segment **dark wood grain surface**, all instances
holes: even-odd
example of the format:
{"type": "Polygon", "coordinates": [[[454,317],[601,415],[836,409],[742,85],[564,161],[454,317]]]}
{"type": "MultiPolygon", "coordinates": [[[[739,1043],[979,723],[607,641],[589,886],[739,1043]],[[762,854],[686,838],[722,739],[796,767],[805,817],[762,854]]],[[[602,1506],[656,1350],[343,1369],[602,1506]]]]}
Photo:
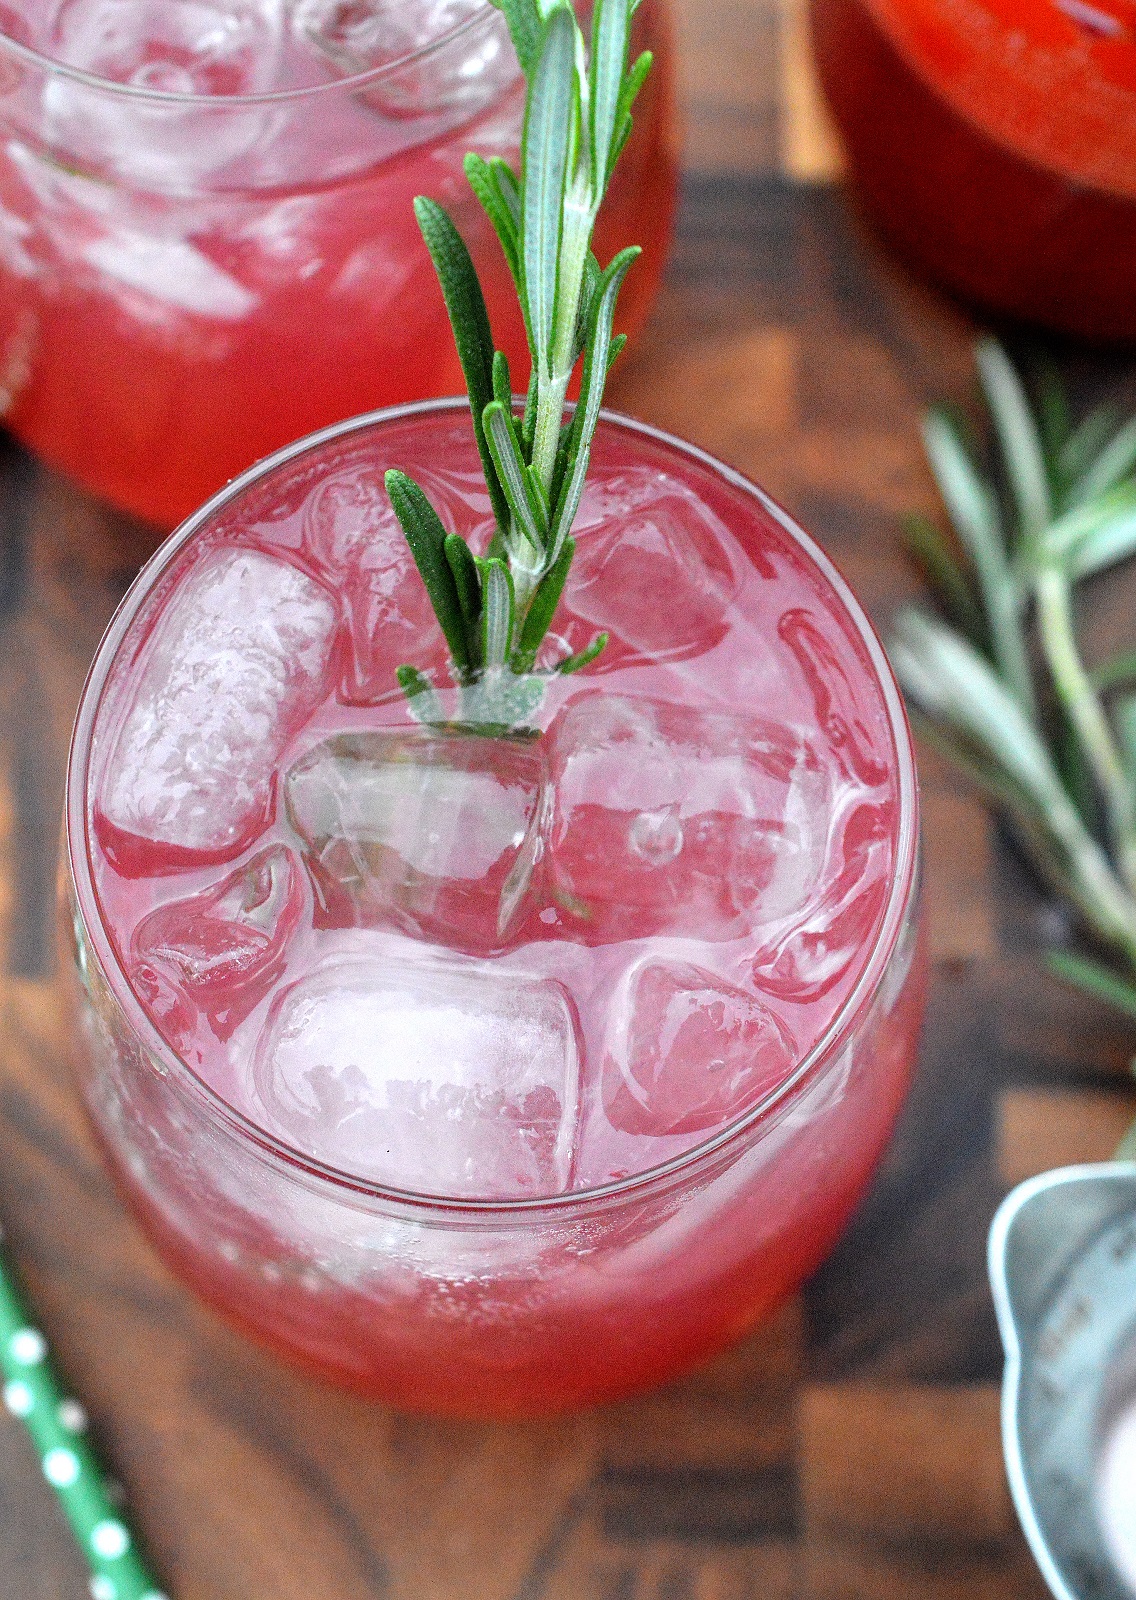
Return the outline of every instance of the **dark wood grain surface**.
{"type": "MultiPolygon", "coordinates": [[[[299,1378],[225,1329],[170,1278],[126,1218],[97,1161],[68,1081],[53,974],[51,905],[64,749],[85,666],[149,539],[0,441],[0,1214],[41,1316],[116,1468],[172,1600],[910,1600],[1041,1600],[1004,1488],[997,1428],[998,1344],[984,1276],[984,1230],[1007,1184],[1058,1161],[1106,1156],[1136,1104],[1126,1069],[1134,1038],[1106,1012],[1042,980],[1037,953],[1064,925],[966,787],[926,751],[922,763],[934,983],[918,1078],[887,1162],[845,1241],[799,1299],[717,1364],[658,1394],[576,1418],[508,1428],[407,1420],[299,1378]]],[[[684,0],[680,33],[688,123],[687,179],[672,263],[653,324],[613,384],[612,403],[697,441],[759,479],[820,537],[881,624],[917,583],[898,550],[897,514],[936,506],[916,437],[919,409],[935,396],[969,400],[971,317],[911,280],[863,233],[838,183],[838,154],[817,112],[796,4],[751,0],[684,0]]],[[[0,1600],[80,1600],[86,1577],[18,1426],[0,1419],[0,1600]]],[[[1057,350],[1082,393],[1133,380],[1125,362],[1057,350]]],[[[1094,597],[1090,622],[1101,638],[1124,634],[1132,592],[1094,597]]]]}

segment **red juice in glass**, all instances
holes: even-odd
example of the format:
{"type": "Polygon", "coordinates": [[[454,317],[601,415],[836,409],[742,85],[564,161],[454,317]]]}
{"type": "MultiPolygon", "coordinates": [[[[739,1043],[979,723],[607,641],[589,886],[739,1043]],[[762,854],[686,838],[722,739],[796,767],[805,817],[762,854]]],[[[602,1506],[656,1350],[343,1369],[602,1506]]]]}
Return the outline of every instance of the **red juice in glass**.
{"type": "Polygon", "coordinates": [[[869,212],[908,258],[947,286],[998,310],[1098,340],[1136,337],[1136,311],[1131,290],[1136,264],[1136,13],[1129,0],[811,0],[815,49],[824,86],[848,148],[853,175],[869,212]]]}
{"type": "MultiPolygon", "coordinates": [[[[480,549],[495,527],[463,401],[365,417],[304,442],[243,477],[167,542],[126,598],[91,670],[71,754],[67,808],[70,918],[84,993],[82,1086],[96,1130],[135,1212],[171,1265],[227,1315],[282,1352],[399,1406],[457,1414],[507,1416],[588,1404],[664,1379],[725,1345],[800,1283],[832,1246],[874,1169],[910,1080],[923,997],[914,765],[901,703],[879,644],[857,603],[820,550],[750,483],[693,448],[614,415],[601,421],[575,534],[579,547],[546,649],[556,658],[606,629],[611,643],[587,671],[551,679],[527,731],[502,736],[414,723],[394,673],[408,659],[446,684],[446,648],[382,485],[393,463],[419,480],[448,524],[480,549]]],[[[457,690],[440,689],[444,710],[460,715],[457,690]]]]}
{"type": "MultiPolygon", "coordinates": [[[[125,510],[169,529],[251,462],[317,428],[371,407],[457,391],[462,378],[432,267],[414,219],[412,197],[428,193],[449,209],[474,254],[500,346],[520,373],[527,372],[527,346],[507,266],[462,173],[466,150],[516,161],[524,90],[501,15],[484,0],[223,0],[0,0],[0,415],[45,460],[125,510]]],[[[654,50],[656,62],[637,105],[635,127],[597,226],[596,249],[605,262],[627,238],[650,241],[620,300],[619,325],[631,335],[641,326],[658,284],[674,198],[669,45],[663,0],[645,0],[634,21],[634,47],[654,50]]]]}

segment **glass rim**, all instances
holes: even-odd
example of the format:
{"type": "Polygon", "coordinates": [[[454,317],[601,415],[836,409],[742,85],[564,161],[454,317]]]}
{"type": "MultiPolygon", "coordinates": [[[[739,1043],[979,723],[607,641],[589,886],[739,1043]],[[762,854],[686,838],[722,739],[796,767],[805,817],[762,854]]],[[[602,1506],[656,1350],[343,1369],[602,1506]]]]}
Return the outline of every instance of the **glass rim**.
{"type": "Polygon", "coordinates": [[[358,73],[307,86],[245,94],[205,94],[156,89],[120,82],[58,60],[0,30],[0,54],[5,53],[52,76],[62,77],[87,88],[135,102],[171,106],[235,109],[259,105],[290,104],[331,93],[346,92],[351,95],[394,77],[449,46],[455,40],[495,22],[502,15],[491,0],[478,0],[478,8],[438,37],[396,59],[358,73]]]}
{"type": "Polygon", "coordinates": [[[402,404],[358,415],[309,434],[247,468],[182,523],[149,558],[118,605],[96,651],[82,689],[68,752],[64,800],[64,848],[84,932],[117,1003],[148,1054],[169,1067],[210,1113],[241,1141],[290,1169],[291,1174],[351,1195],[437,1219],[467,1219],[472,1223],[555,1217],[645,1195],[713,1164],[768,1121],[786,1101],[796,1098],[849,1038],[881,989],[918,888],[919,797],[913,743],[902,697],[876,630],[840,571],[812,537],[753,481],[709,453],[655,426],[605,408],[600,413],[605,426],[638,435],[693,459],[754,499],[815,565],[835,594],[866,649],[883,701],[898,763],[898,821],[895,862],[887,902],[857,980],[827,1026],[788,1077],[744,1112],[684,1151],[627,1177],[558,1194],[505,1198],[461,1197],[399,1188],[337,1168],[269,1132],[231,1104],[196,1071],[162,1035],[134,991],[107,931],[93,877],[87,787],[92,737],[110,670],[137,614],[175,557],[222,509],[256,483],[305,454],[340,439],[378,426],[447,410],[469,412],[464,395],[402,404]]]}

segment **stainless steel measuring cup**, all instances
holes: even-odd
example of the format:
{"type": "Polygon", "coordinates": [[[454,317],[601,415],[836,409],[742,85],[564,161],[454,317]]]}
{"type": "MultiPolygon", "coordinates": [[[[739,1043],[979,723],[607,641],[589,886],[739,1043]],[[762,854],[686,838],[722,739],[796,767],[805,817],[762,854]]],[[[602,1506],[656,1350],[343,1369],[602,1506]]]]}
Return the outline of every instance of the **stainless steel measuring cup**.
{"type": "Polygon", "coordinates": [[[1136,1161],[1061,1168],[1024,1182],[1009,1195],[997,1212],[990,1231],[988,1265],[1006,1358],[1002,1410],[1003,1445],[1012,1497],[1032,1551],[1056,1600],[1136,1600],[1136,1591],[1116,1565],[1096,1509],[1099,1460],[1110,1420],[1136,1398],[1136,1161]]]}

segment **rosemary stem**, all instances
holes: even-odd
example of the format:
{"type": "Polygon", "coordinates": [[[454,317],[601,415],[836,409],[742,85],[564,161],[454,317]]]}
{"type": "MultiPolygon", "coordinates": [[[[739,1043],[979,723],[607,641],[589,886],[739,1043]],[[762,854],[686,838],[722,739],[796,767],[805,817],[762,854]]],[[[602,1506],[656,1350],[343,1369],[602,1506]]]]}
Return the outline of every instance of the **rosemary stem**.
{"type": "Polygon", "coordinates": [[[530,568],[526,566],[514,565],[511,569],[514,582],[515,608],[515,629],[518,634],[523,625],[536,590],[545,568],[530,568]]]}
{"type": "Polygon", "coordinates": [[[1072,894],[1083,916],[1101,937],[1123,951],[1129,963],[1136,969],[1136,901],[1118,877],[1104,852],[1086,828],[1074,806],[1062,796],[1063,803],[1051,811],[1048,820],[1054,836],[1064,853],[1068,864],[1072,894]]]}
{"type": "Polygon", "coordinates": [[[596,215],[586,188],[581,182],[575,186],[565,202],[564,219],[555,322],[556,338],[550,357],[550,370],[538,377],[537,419],[532,460],[532,465],[547,494],[551,492],[567,391],[576,357],[575,339],[590,239],[596,215]]]}
{"type": "Polygon", "coordinates": [[[1033,722],[1037,722],[1037,707],[1022,621],[1022,603],[1020,591],[1007,566],[999,576],[982,586],[990,620],[995,655],[1004,677],[1025,713],[1033,722]]]}
{"type": "Polygon", "coordinates": [[[1079,653],[1073,621],[1070,586],[1064,573],[1054,566],[1045,566],[1038,574],[1035,583],[1040,641],[1058,694],[1083,753],[1101,789],[1106,810],[1109,832],[1120,873],[1129,890],[1136,890],[1136,798],[1105,712],[1079,653]]]}
{"type": "MultiPolygon", "coordinates": [[[[612,331],[617,297],[637,246],[626,247],[602,270],[591,252],[592,231],[612,173],[631,129],[631,109],[651,63],[649,51],[628,62],[632,22],[639,0],[595,0],[592,59],[573,4],[557,0],[492,0],[503,12],[527,84],[519,177],[506,162],[467,154],[465,173],[502,246],[521,300],[532,366],[519,425],[509,387],[509,364],[495,343],[484,293],[467,246],[445,209],[424,195],[415,199],[415,213],[440,282],[468,392],[475,437],[497,529],[486,553],[476,557],[463,534],[448,529],[420,486],[395,467],[385,473],[387,490],[451,653],[451,675],[462,689],[463,713],[493,729],[513,728],[536,707],[552,674],[585,668],[608,643],[602,632],[585,648],[535,666],[559,602],[574,548],[569,532],[579,507],[608,370],[625,339],[612,331]],[[566,424],[565,408],[572,375],[581,359],[581,403],[566,424]]],[[[407,664],[397,674],[415,717],[425,721],[439,710],[428,675],[407,664]]]]}
{"type": "MultiPolygon", "coordinates": [[[[931,712],[917,720],[917,729],[959,763],[993,804],[1005,810],[1026,851],[1057,894],[1068,899],[1102,940],[1122,951],[1129,965],[1136,971],[1136,901],[1121,882],[1103,847],[1090,832],[1056,776],[1033,796],[1039,813],[1035,818],[1021,808],[1022,790],[994,765],[977,758],[965,747],[943,740],[942,729],[931,712]]],[[[902,649],[897,654],[900,673],[907,695],[919,703],[910,663],[902,649]]]]}
{"type": "Polygon", "coordinates": [[[537,411],[532,460],[532,466],[546,492],[551,489],[570,374],[570,370],[563,373],[554,372],[538,377],[537,411]]]}

